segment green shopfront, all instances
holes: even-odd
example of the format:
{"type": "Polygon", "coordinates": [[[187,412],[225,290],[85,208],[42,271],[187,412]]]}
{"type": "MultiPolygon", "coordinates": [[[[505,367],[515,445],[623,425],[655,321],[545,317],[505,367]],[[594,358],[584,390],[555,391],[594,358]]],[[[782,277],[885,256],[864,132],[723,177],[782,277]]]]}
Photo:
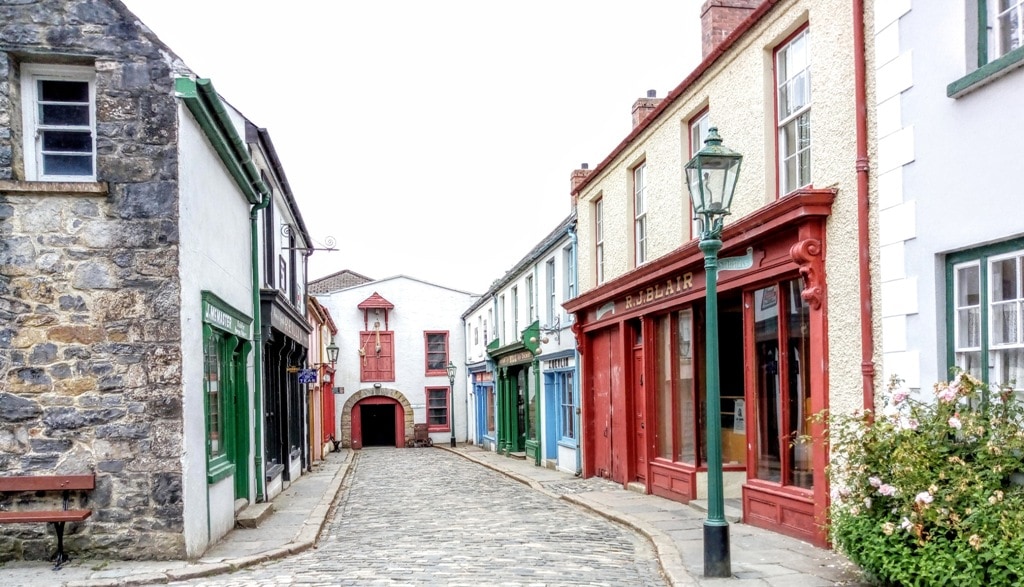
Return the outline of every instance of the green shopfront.
{"type": "Polygon", "coordinates": [[[251,425],[248,417],[250,400],[247,365],[252,348],[251,333],[252,319],[229,305],[211,292],[202,291],[204,404],[206,419],[207,482],[212,485],[233,476],[234,499],[249,499],[249,454],[251,425]]]}
{"type": "Polygon", "coordinates": [[[541,463],[539,365],[536,357],[537,347],[536,336],[537,322],[523,332],[523,339],[499,348],[487,350],[495,364],[497,379],[497,451],[508,455],[521,454],[536,464],[541,463]]]}

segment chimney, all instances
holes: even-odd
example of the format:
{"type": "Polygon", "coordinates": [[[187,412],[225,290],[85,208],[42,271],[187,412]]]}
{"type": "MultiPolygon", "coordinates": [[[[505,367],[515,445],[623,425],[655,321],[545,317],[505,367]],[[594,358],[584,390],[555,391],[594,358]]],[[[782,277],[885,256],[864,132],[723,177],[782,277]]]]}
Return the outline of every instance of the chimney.
{"type": "Polygon", "coordinates": [[[745,20],[764,0],[706,0],[701,9],[702,39],[702,55],[704,59],[745,20]]]}
{"type": "Polygon", "coordinates": [[[636,128],[657,106],[662,99],[656,97],[656,90],[651,89],[647,91],[647,96],[643,98],[639,98],[634,104],[632,108],[632,128],[636,128]]]}
{"type": "Polygon", "coordinates": [[[589,167],[587,163],[582,163],[581,168],[572,171],[570,179],[571,187],[570,192],[572,209],[575,210],[577,205],[577,199],[576,190],[586,179],[592,171],[589,167]]]}

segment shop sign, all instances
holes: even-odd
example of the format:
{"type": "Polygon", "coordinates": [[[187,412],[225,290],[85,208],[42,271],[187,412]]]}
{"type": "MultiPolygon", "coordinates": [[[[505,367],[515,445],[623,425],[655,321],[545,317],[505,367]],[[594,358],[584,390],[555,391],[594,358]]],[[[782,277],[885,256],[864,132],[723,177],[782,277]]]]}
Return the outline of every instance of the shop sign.
{"type": "Polygon", "coordinates": [[[317,379],[317,372],[313,369],[301,369],[298,374],[298,382],[301,384],[307,384],[316,383],[317,379]]]}
{"type": "Polygon", "coordinates": [[[673,297],[693,288],[693,272],[687,272],[640,289],[637,293],[625,296],[621,301],[624,305],[624,309],[629,310],[667,298],[673,297]]]}
{"type": "Polygon", "coordinates": [[[489,371],[482,371],[473,375],[474,379],[474,382],[479,383],[489,382],[493,381],[493,373],[489,371]]]}
{"type": "Polygon", "coordinates": [[[534,354],[527,350],[509,354],[501,357],[498,361],[498,366],[506,366],[523,363],[530,362],[534,359],[534,354]]]}
{"type": "Polygon", "coordinates": [[[249,335],[249,323],[240,319],[204,300],[203,317],[204,322],[212,325],[222,330],[237,336],[248,339],[249,335]]]}

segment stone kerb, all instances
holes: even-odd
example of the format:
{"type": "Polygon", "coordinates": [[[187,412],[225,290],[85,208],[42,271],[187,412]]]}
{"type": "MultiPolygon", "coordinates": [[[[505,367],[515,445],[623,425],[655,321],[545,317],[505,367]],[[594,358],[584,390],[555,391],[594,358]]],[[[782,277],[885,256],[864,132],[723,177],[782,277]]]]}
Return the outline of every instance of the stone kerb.
{"type": "Polygon", "coordinates": [[[414,433],[414,416],[412,406],[403,394],[398,390],[387,388],[368,388],[359,391],[352,395],[346,402],[343,408],[341,419],[341,439],[343,447],[352,447],[352,408],[360,401],[368,397],[382,396],[397,400],[404,409],[404,438],[411,438],[414,433]]]}

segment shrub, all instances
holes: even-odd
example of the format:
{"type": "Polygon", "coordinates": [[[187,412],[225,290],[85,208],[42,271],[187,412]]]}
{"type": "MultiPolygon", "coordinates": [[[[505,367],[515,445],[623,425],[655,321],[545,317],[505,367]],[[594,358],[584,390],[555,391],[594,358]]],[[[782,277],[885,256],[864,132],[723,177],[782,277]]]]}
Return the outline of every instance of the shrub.
{"type": "Polygon", "coordinates": [[[869,580],[882,585],[928,586],[933,585],[979,586],[1020,585],[1024,582],[1024,471],[1024,412],[1008,385],[990,391],[976,378],[955,370],[952,381],[935,384],[935,397],[922,401],[900,388],[898,379],[890,384],[885,408],[878,414],[867,412],[830,418],[832,498],[830,535],[834,544],[862,569],[869,580]]]}

